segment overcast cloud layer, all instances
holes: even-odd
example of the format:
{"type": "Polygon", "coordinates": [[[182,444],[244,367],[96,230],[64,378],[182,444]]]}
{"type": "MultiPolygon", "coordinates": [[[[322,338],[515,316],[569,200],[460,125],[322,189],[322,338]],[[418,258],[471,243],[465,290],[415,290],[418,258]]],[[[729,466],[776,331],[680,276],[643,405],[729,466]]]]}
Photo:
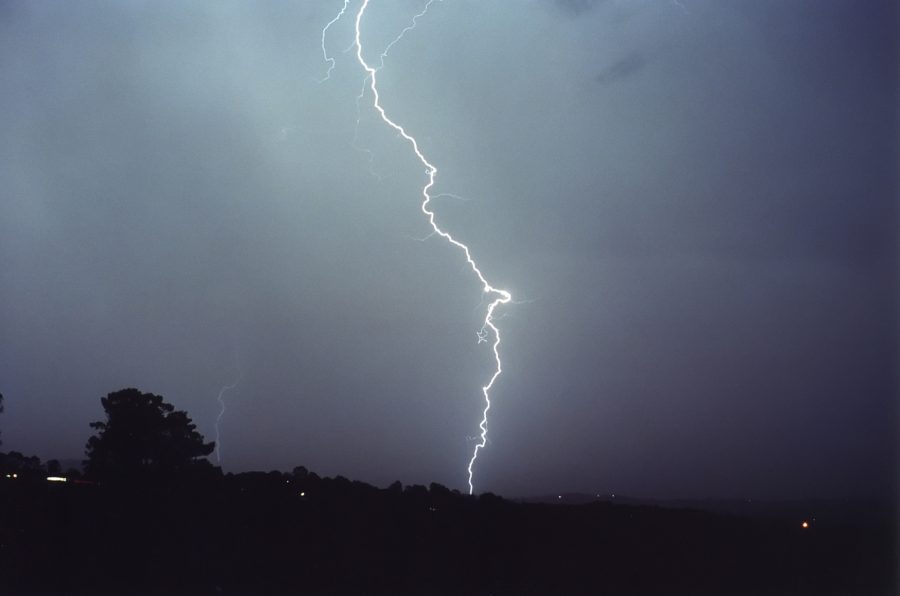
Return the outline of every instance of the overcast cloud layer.
{"type": "MultiPolygon", "coordinates": [[[[523,302],[502,311],[504,373],[496,387],[489,443],[478,462],[475,488],[513,495],[566,491],[614,492],[646,496],[831,496],[887,493],[895,480],[897,376],[897,14],[890,1],[507,1],[445,0],[393,49],[378,81],[386,110],[416,136],[439,171],[436,190],[469,198],[436,201],[440,221],[472,247],[488,278],[523,302]]],[[[425,172],[405,144],[378,122],[366,96],[355,133],[361,70],[345,49],[353,39],[350,18],[332,28],[327,45],[338,61],[331,79],[322,84],[321,28],[340,8],[339,2],[3,2],[0,7],[0,389],[7,401],[0,423],[4,448],[58,458],[80,458],[102,395],[128,385],[158,393],[189,412],[207,438],[213,434],[219,388],[240,378],[221,423],[224,469],[289,469],[295,465],[378,483],[436,481],[461,489],[481,410],[480,387],[490,374],[491,355],[475,336],[484,307],[478,285],[457,254],[429,233],[417,203],[425,172]]],[[[424,2],[373,0],[362,29],[366,55],[372,61],[424,2]]]]}

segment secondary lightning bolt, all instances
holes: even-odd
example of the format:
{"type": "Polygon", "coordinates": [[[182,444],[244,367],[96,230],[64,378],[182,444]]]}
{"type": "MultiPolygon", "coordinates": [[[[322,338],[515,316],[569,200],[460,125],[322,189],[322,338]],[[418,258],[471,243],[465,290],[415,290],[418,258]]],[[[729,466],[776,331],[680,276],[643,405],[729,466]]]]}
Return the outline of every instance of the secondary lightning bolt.
{"type": "Polygon", "coordinates": [[[238,380],[233,383],[222,387],[218,393],[217,400],[220,405],[220,409],[215,422],[215,453],[218,464],[221,464],[221,450],[220,427],[221,420],[225,413],[226,409],[224,398],[225,393],[233,389],[238,385],[238,380]]]}
{"type": "Polygon", "coordinates": [[[334,58],[329,57],[326,47],[326,37],[328,29],[337,22],[338,22],[348,8],[349,2],[351,0],[344,0],[343,5],[339,13],[330,21],[326,24],[322,31],[321,42],[321,48],[325,62],[329,64],[325,77],[319,81],[320,83],[329,79],[332,71],[334,70],[336,63],[334,58]]]}
{"type": "MultiPolygon", "coordinates": [[[[428,0],[423,9],[413,17],[411,24],[406,27],[398,34],[396,38],[387,45],[379,57],[379,67],[375,69],[377,71],[384,67],[384,61],[388,55],[392,47],[404,37],[406,33],[412,30],[416,27],[418,20],[426,15],[430,7],[437,0],[428,0]]],[[[361,9],[364,10],[365,6],[361,9]]]]}
{"type": "MultiPolygon", "coordinates": [[[[479,425],[480,433],[467,467],[469,494],[474,492],[473,469],[480,450],[487,446],[488,416],[491,406],[490,391],[503,370],[499,350],[501,339],[499,330],[494,323],[494,313],[497,306],[511,302],[512,296],[508,291],[495,287],[488,282],[472,256],[469,247],[438,226],[434,213],[429,207],[432,199],[442,195],[431,195],[430,191],[434,187],[437,169],[423,154],[416,139],[400,125],[388,117],[381,103],[377,85],[377,73],[384,65],[384,60],[392,47],[409,31],[415,28],[418,19],[425,15],[435,0],[429,0],[422,11],[414,17],[412,22],[381,52],[378,68],[368,65],[362,54],[360,26],[370,0],[363,0],[355,18],[355,44],[357,60],[367,74],[358,101],[362,99],[367,85],[373,95],[373,106],[384,122],[410,144],[417,158],[426,169],[427,181],[422,189],[423,200],[420,207],[432,229],[430,236],[438,235],[460,250],[481,284],[484,294],[494,296],[488,305],[482,326],[477,333],[478,343],[487,342],[493,337],[491,346],[495,363],[495,369],[488,382],[482,388],[485,405],[479,425]]],[[[333,59],[329,59],[324,49],[324,41],[327,29],[341,18],[347,7],[347,0],[339,14],[326,25],[322,35],[324,56],[330,66],[326,78],[333,68],[333,59]]]]}
{"type": "Polygon", "coordinates": [[[214,427],[215,435],[215,452],[217,464],[221,464],[221,450],[220,427],[220,423],[226,411],[226,404],[223,398],[227,392],[235,389],[242,379],[241,367],[238,358],[237,350],[235,350],[235,360],[238,370],[238,374],[234,382],[221,388],[217,396],[217,400],[220,406],[220,409],[215,421],[214,427]]]}

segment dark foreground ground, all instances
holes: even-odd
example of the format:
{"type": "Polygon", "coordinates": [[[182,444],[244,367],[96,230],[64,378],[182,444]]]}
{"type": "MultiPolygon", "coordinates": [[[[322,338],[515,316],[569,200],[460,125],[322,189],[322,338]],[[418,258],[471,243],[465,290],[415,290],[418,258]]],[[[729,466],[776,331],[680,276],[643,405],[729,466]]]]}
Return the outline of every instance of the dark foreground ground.
{"type": "Polygon", "coordinates": [[[887,503],[828,503],[756,508],[748,515],[675,508],[593,502],[574,504],[513,503],[489,495],[472,499],[438,486],[378,489],[340,479],[272,473],[221,477],[190,485],[129,488],[0,478],[0,594],[165,594],[220,595],[311,594],[643,595],[788,595],[896,595],[897,554],[893,506],[887,503]],[[801,528],[804,517],[811,527],[801,528]]]}

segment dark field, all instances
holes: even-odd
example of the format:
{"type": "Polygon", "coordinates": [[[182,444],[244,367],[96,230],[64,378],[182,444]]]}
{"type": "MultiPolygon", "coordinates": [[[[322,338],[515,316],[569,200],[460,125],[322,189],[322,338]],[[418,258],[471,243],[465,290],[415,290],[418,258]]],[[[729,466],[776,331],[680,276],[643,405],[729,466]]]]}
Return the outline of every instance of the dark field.
{"type": "Polygon", "coordinates": [[[0,479],[0,594],[476,594],[481,595],[656,594],[663,595],[730,594],[895,595],[897,561],[894,510],[890,503],[834,502],[741,505],[734,503],[709,503],[718,512],[602,501],[566,505],[579,499],[565,496],[562,504],[516,503],[493,496],[466,497],[440,486],[379,489],[357,482],[272,472],[216,477],[187,485],[119,486],[45,482],[42,478],[0,479]]]}

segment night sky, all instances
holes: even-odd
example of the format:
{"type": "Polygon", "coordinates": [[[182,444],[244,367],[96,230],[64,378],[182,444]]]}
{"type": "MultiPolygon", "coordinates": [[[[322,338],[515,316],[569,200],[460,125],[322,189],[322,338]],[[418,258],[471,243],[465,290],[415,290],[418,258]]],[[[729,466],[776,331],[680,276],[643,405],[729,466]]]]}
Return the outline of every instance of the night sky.
{"type": "MultiPolygon", "coordinates": [[[[444,0],[392,49],[378,82],[385,109],[414,135],[439,171],[435,192],[457,194],[434,201],[440,224],[469,245],[487,277],[519,303],[498,310],[504,372],[495,385],[489,440],[476,465],[475,490],[518,496],[576,491],[655,497],[834,497],[890,494],[896,483],[898,368],[898,14],[894,2],[846,0],[444,0]]],[[[208,440],[213,436],[220,388],[239,379],[221,422],[221,459],[225,471],[308,468],[383,485],[435,481],[462,490],[481,412],[480,387],[492,373],[489,346],[476,340],[485,305],[479,284],[457,252],[433,237],[418,205],[425,172],[408,146],[379,120],[367,95],[356,109],[364,74],[351,51],[352,13],[329,31],[327,46],[337,66],[326,82],[319,37],[342,1],[19,1],[0,2],[0,374],[2,447],[48,458],[80,458],[105,393],[131,386],[159,394],[190,414],[208,440]]],[[[362,23],[363,51],[370,63],[424,5],[424,0],[373,0],[362,23]]]]}

